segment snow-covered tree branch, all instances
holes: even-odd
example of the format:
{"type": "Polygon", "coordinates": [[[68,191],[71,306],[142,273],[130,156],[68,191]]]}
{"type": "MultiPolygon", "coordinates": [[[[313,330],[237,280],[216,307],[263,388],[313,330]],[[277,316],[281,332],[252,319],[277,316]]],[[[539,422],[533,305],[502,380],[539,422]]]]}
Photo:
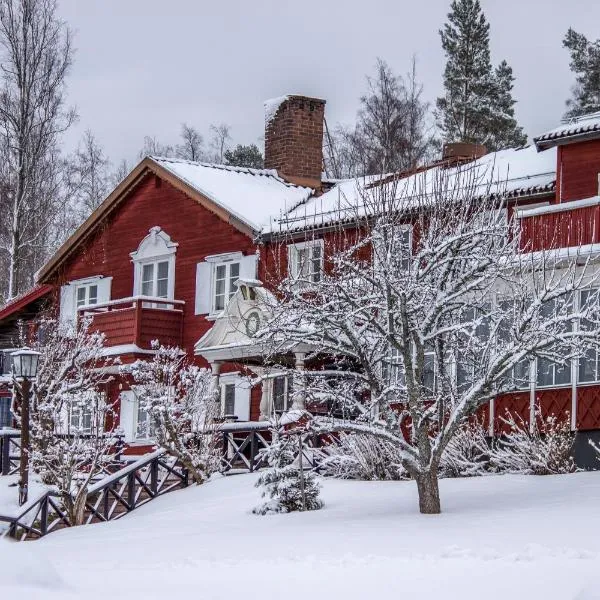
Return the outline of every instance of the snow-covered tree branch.
{"type": "Polygon", "coordinates": [[[220,405],[213,389],[211,372],[188,363],[184,352],[178,347],[165,347],[154,343],[155,354],[151,360],[141,361],[123,367],[123,372],[132,375],[135,391],[151,420],[151,432],[158,445],[180,461],[196,483],[203,483],[220,467],[220,437],[217,420],[220,415],[220,405]]]}
{"type": "Polygon", "coordinates": [[[597,275],[580,248],[531,252],[520,238],[517,219],[509,220],[501,196],[482,183],[481,173],[468,166],[454,170],[439,169],[416,178],[362,186],[358,199],[342,200],[333,222],[344,224],[325,236],[323,269],[315,276],[314,269],[298,267],[280,283],[270,322],[259,333],[275,358],[299,344],[313,349],[306,358],[317,369],[302,376],[306,401],[328,401],[356,418],[342,423],[320,419],[316,426],[324,431],[334,429],[372,435],[394,443],[400,451],[402,466],[417,482],[421,512],[439,513],[438,471],[445,448],[468,420],[499,393],[516,389],[524,378],[529,381],[529,361],[536,356],[538,367],[558,373],[568,362],[599,343],[597,275]]]}

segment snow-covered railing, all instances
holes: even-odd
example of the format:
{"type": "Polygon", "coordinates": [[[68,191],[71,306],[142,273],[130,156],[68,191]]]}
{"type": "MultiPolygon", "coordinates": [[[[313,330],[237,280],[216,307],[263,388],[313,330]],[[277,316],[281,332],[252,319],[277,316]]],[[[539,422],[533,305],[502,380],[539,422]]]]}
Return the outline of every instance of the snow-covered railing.
{"type": "Polygon", "coordinates": [[[20,431],[13,429],[0,429],[0,475],[10,475],[16,473],[19,467],[20,451],[20,431]]]}
{"type": "MultiPolygon", "coordinates": [[[[109,521],[117,519],[157,497],[176,489],[188,486],[188,472],[160,450],[143,457],[102,479],[89,488],[85,507],[84,524],[109,521]]],[[[73,525],[55,491],[48,491],[36,499],[29,502],[20,514],[13,516],[0,515],[0,536],[8,536],[18,540],[37,539],[55,530],[73,525]]]]}
{"type": "Polygon", "coordinates": [[[184,306],[186,301],[173,299],[167,299],[163,297],[148,296],[142,295],[128,297],[112,300],[100,303],[83,306],[77,309],[81,313],[93,313],[108,309],[123,308],[129,308],[139,303],[147,303],[157,305],[161,307],[176,306],[184,306]]]}

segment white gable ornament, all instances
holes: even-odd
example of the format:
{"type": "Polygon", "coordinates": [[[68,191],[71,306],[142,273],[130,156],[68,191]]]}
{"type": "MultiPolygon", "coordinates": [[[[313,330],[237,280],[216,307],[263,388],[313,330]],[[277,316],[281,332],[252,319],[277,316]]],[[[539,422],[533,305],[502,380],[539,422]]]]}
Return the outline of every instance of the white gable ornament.
{"type": "Polygon", "coordinates": [[[155,226],[150,229],[148,234],[141,242],[136,251],[130,253],[131,259],[136,262],[155,257],[169,256],[176,253],[178,244],[172,241],[169,235],[158,226],[155,226]]]}

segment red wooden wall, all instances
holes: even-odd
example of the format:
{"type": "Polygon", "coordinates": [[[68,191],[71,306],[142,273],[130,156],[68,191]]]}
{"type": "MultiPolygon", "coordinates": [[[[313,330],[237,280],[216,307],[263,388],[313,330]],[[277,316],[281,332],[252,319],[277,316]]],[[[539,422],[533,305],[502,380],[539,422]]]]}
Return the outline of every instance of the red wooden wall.
{"type": "Polygon", "coordinates": [[[559,193],[560,202],[582,199],[598,195],[598,173],[600,173],[600,140],[593,140],[558,147],[557,162],[557,189],[559,193]]]}
{"type": "Polygon", "coordinates": [[[572,210],[549,213],[521,218],[521,244],[523,248],[534,251],[556,248],[571,247],[600,242],[600,206],[590,206],[572,210]]]}
{"type": "Polygon", "coordinates": [[[133,266],[129,254],[136,249],[153,226],[159,226],[178,244],[175,271],[175,298],[185,301],[183,331],[183,346],[191,357],[195,342],[213,325],[203,317],[194,315],[196,264],[209,255],[237,251],[247,254],[255,252],[256,247],[250,237],[239,231],[183,193],[154,175],[147,175],[132,192],[106,224],[86,243],[62,269],[55,283],[59,285],[69,281],[95,275],[112,276],[111,299],[130,297],[133,293],[133,266]]]}

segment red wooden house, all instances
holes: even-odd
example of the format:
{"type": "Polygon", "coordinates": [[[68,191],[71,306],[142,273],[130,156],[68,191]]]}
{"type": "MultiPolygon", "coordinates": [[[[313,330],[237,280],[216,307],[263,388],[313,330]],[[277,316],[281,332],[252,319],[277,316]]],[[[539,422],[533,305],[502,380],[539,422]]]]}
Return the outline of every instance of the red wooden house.
{"type": "MultiPolygon", "coordinates": [[[[243,374],[246,368],[261,374],[260,348],[253,343],[252,334],[262,317],[256,299],[267,292],[272,277],[278,272],[272,259],[277,254],[283,271],[308,263],[316,278],[327,250],[327,240],[341,195],[356,194],[356,181],[329,181],[322,177],[324,100],[297,96],[286,96],[268,103],[265,136],[265,170],[243,169],[153,157],[144,158],[38,273],[38,282],[66,325],[83,313],[93,316],[93,325],[106,334],[107,352],[127,363],[151,353],[151,340],[180,346],[200,364],[210,365],[221,386],[223,412],[242,421],[262,419],[275,410],[287,410],[287,380],[274,376],[252,389],[243,374]]],[[[515,210],[535,247],[587,245],[590,252],[597,252],[599,211],[598,176],[600,169],[600,114],[559,128],[536,139],[536,146],[479,156],[462,146],[462,157],[446,156],[446,168],[449,160],[469,161],[482,175],[482,189],[506,196],[510,212],[515,210]]],[[[570,411],[573,429],[600,430],[600,365],[581,365],[573,364],[569,374],[552,372],[550,378],[533,378],[530,387],[497,399],[489,409],[493,418],[509,407],[527,417],[537,398],[545,410],[570,411]]],[[[105,392],[118,409],[118,422],[130,447],[142,452],[152,440],[149,423],[128,383],[117,377],[105,392]]],[[[433,176],[440,164],[401,177],[409,186],[411,177],[433,176]]],[[[291,355],[298,368],[304,368],[304,349],[295,347],[291,355]]],[[[0,314],[0,332],[7,323],[6,307],[0,314]]],[[[11,311],[12,320],[26,308],[11,311]]]]}

